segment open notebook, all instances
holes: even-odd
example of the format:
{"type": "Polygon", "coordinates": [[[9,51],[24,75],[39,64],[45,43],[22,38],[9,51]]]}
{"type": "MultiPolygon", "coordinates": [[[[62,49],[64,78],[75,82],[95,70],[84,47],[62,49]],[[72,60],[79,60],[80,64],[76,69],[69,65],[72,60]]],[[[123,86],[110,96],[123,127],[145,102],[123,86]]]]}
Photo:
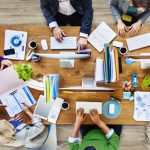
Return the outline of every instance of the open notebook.
{"type": "Polygon", "coordinates": [[[102,22],[89,36],[88,41],[100,52],[103,50],[104,46],[105,43],[109,43],[118,35],[104,22],[102,22]]]}

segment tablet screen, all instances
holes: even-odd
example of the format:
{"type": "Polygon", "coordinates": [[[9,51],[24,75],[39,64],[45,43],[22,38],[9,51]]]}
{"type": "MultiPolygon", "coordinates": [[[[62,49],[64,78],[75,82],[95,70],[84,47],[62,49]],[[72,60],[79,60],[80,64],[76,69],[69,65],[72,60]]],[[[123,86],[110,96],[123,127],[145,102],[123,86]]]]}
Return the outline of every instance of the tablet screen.
{"type": "Polygon", "coordinates": [[[43,119],[47,120],[48,118],[49,113],[52,105],[54,103],[52,101],[48,103],[46,101],[45,97],[41,95],[40,96],[36,106],[34,113],[34,115],[41,118],[42,119],[43,119]]]}

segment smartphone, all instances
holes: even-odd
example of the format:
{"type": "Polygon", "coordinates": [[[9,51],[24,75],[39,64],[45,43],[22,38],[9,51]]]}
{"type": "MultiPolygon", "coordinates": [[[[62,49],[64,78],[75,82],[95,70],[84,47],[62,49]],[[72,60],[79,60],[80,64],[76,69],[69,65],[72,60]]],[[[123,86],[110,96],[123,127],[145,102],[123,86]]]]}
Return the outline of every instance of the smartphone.
{"type": "Polygon", "coordinates": [[[4,50],[4,55],[6,56],[15,54],[15,50],[13,49],[6,49],[8,50],[4,50]]]}

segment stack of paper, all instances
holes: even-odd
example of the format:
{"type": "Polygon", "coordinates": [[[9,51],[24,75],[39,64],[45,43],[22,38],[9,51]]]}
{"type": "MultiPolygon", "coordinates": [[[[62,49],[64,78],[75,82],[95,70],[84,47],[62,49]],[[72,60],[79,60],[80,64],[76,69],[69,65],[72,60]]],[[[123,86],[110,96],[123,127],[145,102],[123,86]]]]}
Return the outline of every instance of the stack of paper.
{"type": "Polygon", "coordinates": [[[98,58],[96,60],[95,77],[95,81],[98,82],[116,82],[114,81],[119,80],[119,72],[118,55],[118,51],[117,49],[113,49],[111,52],[109,45],[110,44],[105,44],[104,49],[104,59],[98,58]]]}
{"type": "Polygon", "coordinates": [[[59,92],[59,86],[60,78],[58,74],[50,74],[45,76],[44,77],[44,81],[43,79],[44,85],[44,94],[47,102],[50,102],[51,99],[54,99],[58,96],[59,92]]]}
{"type": "Polygon", "coordinates": [[[105,44],[104,47],[104,60],[105,76],[105,82],[116,82],[114,81],[119,80],[119,70],[118,55],[118,51],[117,49],[113,49],[111,52],[109,44],[105,44]]]}
{"type": "Polygon", "coordinates": [[[104,22],[102,22],[90,35],[88,39],[89,42],[100,52],[103,50],[104,46],[105,43],[109,43],[118,35],[104,22]]]}

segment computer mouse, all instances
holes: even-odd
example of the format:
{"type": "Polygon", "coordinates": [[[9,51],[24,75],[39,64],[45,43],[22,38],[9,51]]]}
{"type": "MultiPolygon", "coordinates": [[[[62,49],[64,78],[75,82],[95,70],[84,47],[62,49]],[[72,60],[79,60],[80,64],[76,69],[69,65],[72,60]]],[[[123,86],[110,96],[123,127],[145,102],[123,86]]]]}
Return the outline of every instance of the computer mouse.
{"type": "Polygon", "coordinates": [[[42,40],[41,41],[41,45],[43,50],[48,50],[48,45],[46,40],[44,39],[42,40]]]}
{"type": "Polygon", "coordinates": [[[115,105],[114,104],[110,104],[109,107],[109,114],[114,114],[115,112],[115,105]]]}

